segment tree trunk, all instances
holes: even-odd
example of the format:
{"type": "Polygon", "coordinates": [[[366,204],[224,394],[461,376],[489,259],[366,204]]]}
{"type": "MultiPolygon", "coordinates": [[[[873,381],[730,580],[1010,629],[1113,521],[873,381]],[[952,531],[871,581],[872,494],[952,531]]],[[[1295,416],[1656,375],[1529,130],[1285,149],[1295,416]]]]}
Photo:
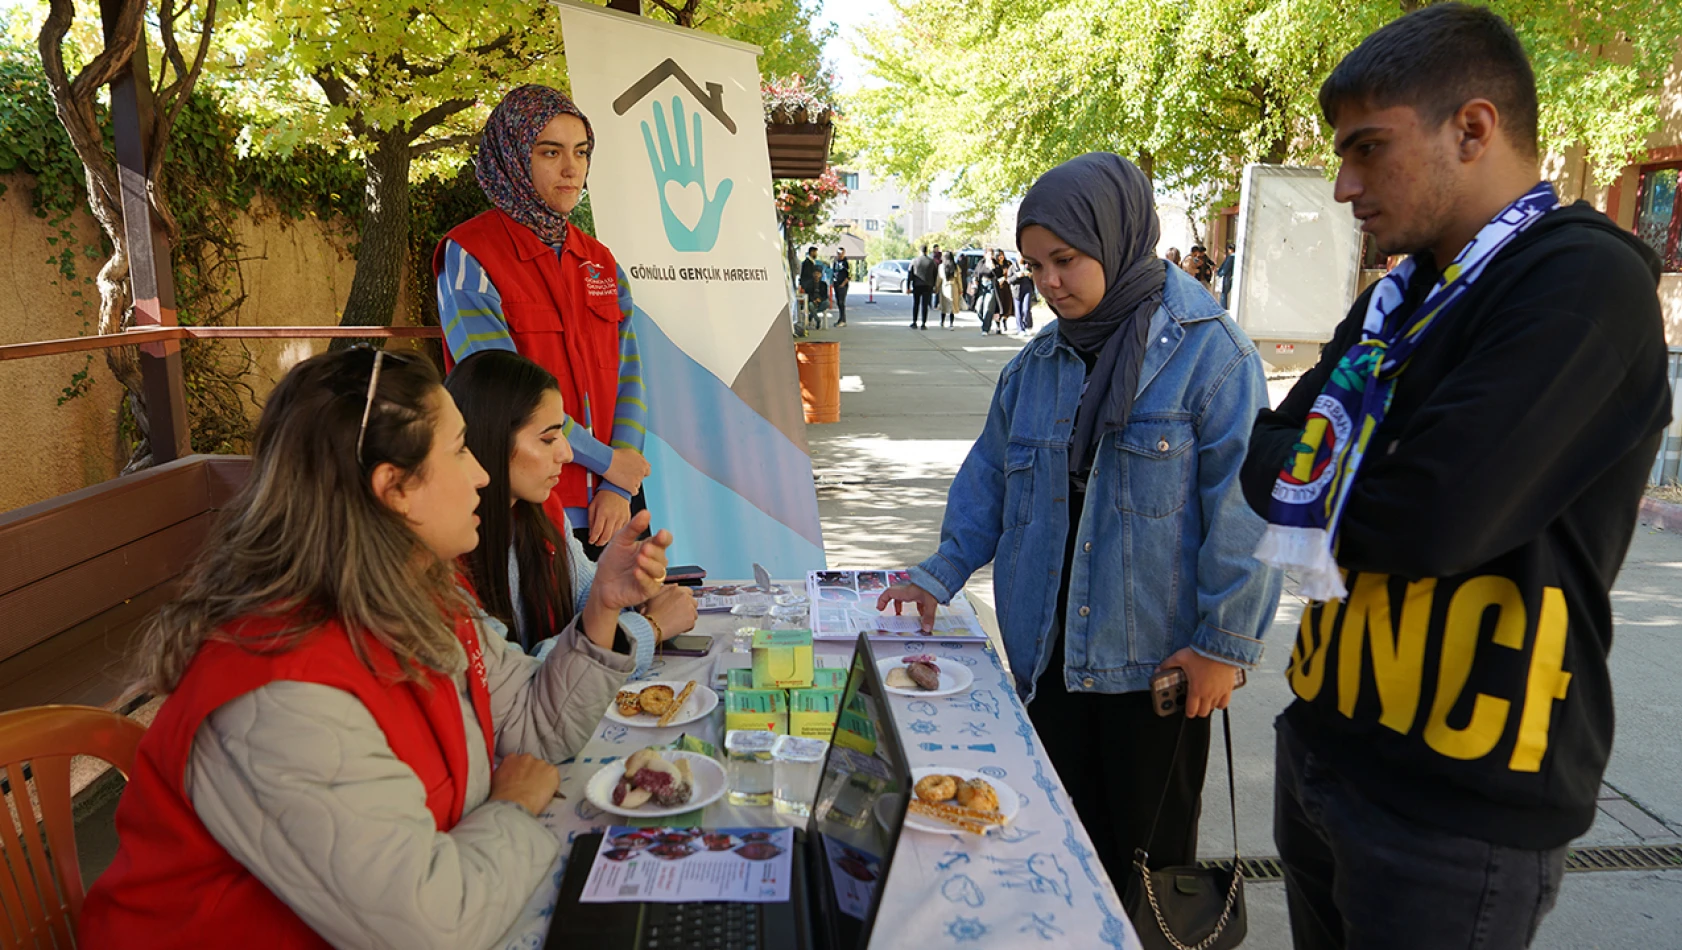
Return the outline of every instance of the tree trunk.
{"type": "MultiPolygon", "coordinates": [[[[391,326],[408,251],[411,222],[409,171],[411,160],[411,136],[403,130],[384,133],[364,161],[367,177],[355,272],[340,326],[391,326]]],[[[356,341],[336,340],[332,348],[342,348],[356,341]]]]}
{"type": "Polygon", "coordinates": [[[1138,168],[1146,175],[1147,179],[1154,180],[1154,153],[1148,150],[1141,149],[1137,154],[1136,163],[1138,168]]]}

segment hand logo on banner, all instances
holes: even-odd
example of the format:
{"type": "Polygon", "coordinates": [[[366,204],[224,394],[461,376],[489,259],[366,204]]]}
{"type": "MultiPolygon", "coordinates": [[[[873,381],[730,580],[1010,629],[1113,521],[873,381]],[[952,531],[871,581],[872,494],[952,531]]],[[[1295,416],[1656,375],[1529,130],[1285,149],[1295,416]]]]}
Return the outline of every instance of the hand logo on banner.
{"type": "Polygon", "coordinates": [[[642,123],[642,130],[659,195],[663,222],[669,242],[675,250],[685,252],[706,252],[713,248],[718,238],[722,212],[734,186],[731,179],[720,180],[711,198],[706,195],[701,114],[693,112],[693,154],[690,146],[691,136],[685,129],[685,113],[681,98],[675,95],[672,99],[672,123],[676,130],[677,148],[674,156],[671,133],[659,101],[653,104],[654,122],[660,140],[657,153],[654,135],[647,121],[642,123]],[[679,211],[688,212],[686,221],[679,211]]]}

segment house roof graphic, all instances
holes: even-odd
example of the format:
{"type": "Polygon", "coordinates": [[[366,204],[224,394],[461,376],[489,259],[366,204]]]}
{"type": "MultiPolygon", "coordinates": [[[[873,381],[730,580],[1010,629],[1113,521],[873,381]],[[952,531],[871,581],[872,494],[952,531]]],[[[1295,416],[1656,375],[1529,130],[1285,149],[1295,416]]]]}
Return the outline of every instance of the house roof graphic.
{"type": "Polygon", "coordinates": [[[723,109],[723,88],[721,84],[710,82],[706,83],[706,92],[672,59],[668,57],[614,100],[613,107],[616,115],[623,115],[668,78],[675,78],[732,134],[737,133],[737,126],[723,109]]]}

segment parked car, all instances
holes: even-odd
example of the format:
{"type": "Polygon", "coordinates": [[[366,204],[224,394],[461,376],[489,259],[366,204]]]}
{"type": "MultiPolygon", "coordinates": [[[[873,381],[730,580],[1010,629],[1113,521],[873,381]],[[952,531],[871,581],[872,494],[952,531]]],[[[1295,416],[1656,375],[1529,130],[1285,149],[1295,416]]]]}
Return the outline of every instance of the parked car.
{"type": "Polygon", "coordinates": [[[910,260],[885,260],[872,268],[868,276],[869,286],[872,293],[881,290],[890,290],[900,293],[908,292],[910,260]]]}

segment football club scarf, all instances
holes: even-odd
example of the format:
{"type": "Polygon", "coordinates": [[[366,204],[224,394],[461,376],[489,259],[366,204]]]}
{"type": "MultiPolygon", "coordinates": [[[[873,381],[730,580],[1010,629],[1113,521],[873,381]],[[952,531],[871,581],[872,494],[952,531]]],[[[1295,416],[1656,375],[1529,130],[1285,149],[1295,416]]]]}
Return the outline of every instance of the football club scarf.
{"type": "Polygon", "coordinates": [[[1559,205],[1552,185],[1543,181],[1497,214],[1456,257],[1415,312],[1391,325],[1390,317],[1402,303],[1417,263],[1410,257],[1381,280],[1368,301],[1360,340],[1342,356],[1313,405],[1302,433],[1273,487],[1267,520],[1269,525],[1254,555],[1264,563],[1299,573],[1302,595],[1317,601],[1338,600],[1348,595],[1335,558],[1339,521],[1372,436],[1385,419],[1397,380],[1424,339],[1498,253],[1534,222],[1559,205]]]}

